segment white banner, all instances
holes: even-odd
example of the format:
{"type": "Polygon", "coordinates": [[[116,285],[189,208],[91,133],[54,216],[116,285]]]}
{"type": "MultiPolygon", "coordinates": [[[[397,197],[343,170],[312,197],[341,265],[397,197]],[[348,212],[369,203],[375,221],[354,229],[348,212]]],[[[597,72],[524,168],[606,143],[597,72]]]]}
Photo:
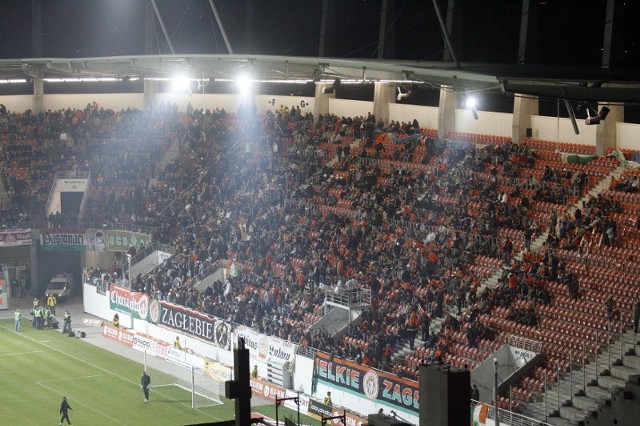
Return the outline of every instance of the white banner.
{"type": "Polygon", "coordinates": [[[165,359],[167,358],[167,345],[163,342],[153,339],[148,338],[144,336],[138,334],[133,337],[133,348],[142,351],[147,351],[151,355],[165,359]]]}
{"type": "Polygon", "coordinates": [[[289,361],[293,361],[296,351],[296,345],[290,342],[271,336],[261,334],[245,326],[238,326],[235,331],[235,342],[239,337],[244,338],[246,348],[250,349],[250,356],[260,361],[264,362],[269,361],[274,363],[283,364],[289,361]]]}

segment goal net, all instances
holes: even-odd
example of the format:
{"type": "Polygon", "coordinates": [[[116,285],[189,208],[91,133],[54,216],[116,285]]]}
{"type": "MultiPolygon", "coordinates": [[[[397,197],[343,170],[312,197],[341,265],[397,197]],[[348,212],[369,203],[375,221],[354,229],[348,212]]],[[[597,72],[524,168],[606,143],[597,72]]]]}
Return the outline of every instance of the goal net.
{"type": "Polygon", "coordinates": [[[171,387],[181,389],[190,394],[192,408],[201,408],[221,405],[220,394],[220,382],[206,373],[201,369],[185,364],[179,363],[174,361],[170,362],[154,357],[145,351],[144,354],[144,369],[151,378],[151,383],[150,388],[167,388],[171,387]]]}

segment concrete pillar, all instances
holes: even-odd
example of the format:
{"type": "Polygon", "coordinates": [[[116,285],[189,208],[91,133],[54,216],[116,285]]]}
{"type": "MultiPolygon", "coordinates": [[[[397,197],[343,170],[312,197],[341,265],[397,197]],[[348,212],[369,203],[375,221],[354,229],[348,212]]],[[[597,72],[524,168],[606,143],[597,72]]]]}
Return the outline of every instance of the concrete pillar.
{"type": "Polygon", "coordinates": [[[331,93],[324,93],[325,88],[329,88],[333,87],[333,83],[315,83],[315,98],[313,114],[314,114],[314,120],[317,121],[319,116],[325,114],[329,114],[329,99],[335,98],[335,90],[331,93]]]}
{"type": "Polygon", "coordinates": [[[599,109],[606,105],[610,110],[605,120],[600,122],[597,126],[596,133],[596,155],[605,155],[608,148],[613,147],[613,148],[617,147],[617,136],[616,131],[618,122],[624,122],[624,105],[614,105],[603,103],[599,104],[599,109]]]}
{"type": "Polygon", "coordinates": [[[441,86],[440,92],[438,116],[438,137],[442,139],[446,139],[448,131],[455,131],[455,113],[458,102],[458,95],[453,92],[453,88],[450,86],[441,86]]]}
{"type": "Polygon", "coordinates": [[[512,137],[513,143],[521,143],[526,136],[526,132],[527,128],[531,128],[531,115],[539,115],[539,98],[526,96],[516,94],[514,98],[514,103],[512,123],[512,137]]]}
{"type": "Polygon", "coordinates": [[[144,110],[151,110],[155,107],[157,102],[158,82],[154,81],[144,80],[144,87],[143,104],[144,110]]]}
{"type": "Polygon", "coordinates": [[[373,113],[377,122],[381,121],[385,123],[389,122],[389,103],[395,103],[396,99],[396,89],[394,85],[386,83],[376,82],[374,84],[373,113]]]}
{"type": "Polygon", "coordinates": [[[37,67],[33,67],[31,75],[32,76],[33,92],[33,97],[32,110],[35,116],[44,111],[44,89],[43,70],[37,67]]]}

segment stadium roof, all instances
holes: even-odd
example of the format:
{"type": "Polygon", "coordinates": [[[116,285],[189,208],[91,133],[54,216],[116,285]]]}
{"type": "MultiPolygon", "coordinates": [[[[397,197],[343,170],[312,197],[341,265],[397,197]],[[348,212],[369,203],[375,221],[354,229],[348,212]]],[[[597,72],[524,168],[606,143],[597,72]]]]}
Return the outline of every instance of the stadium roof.
{"type": "Polygon", "coordinates": [[[177,77],[223,81],[235,80],[242,74],[258,81],[280,83],[304,83],[316,81],[332,82],[337,78],[346,83],[369,83],[377,81],[409,85],[421,85],[437,87],[447,84],[459,92],[493,91],[581,101],[618,102],[640,103],[640,71],[609,70],[568,66],[537,66],[509,64],[463,64],[457,69],[452,62],[433,62],[397,60],[351,59],[260,55],[190,54],[181,55],[115,56],[111,57],[11,59],[0,60],[0,82],[8,82],[33,77],[38,70],[42,70],[44,78],[57,79],[81,78],[86,79],[169,79],[177,77]]]}

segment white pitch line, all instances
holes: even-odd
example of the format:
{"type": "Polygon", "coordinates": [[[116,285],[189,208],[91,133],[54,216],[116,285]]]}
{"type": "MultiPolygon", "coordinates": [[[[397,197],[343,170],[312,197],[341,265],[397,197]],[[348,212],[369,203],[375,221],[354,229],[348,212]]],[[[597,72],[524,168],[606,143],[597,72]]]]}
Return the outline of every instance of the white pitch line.
{"type": "Polygon", "coordinates": [[[51,352],[54,351],[51,349],[47,349],[49,350],[32,351],[24,352],[15,352],[1,353],[0,356],[5,357],[15,356],[26,355],[51,352]]]}
{"type": "MultiPolygon", "coordinates": [[[[128,424],[122,422],[99,410],[89,405],[84,403],[78,399],[72,398],[74,404],[78,404],[87,408],[111,420],[115,423],[125,426],[128,424]]],[[[69,395],[68,393],[63,393],[56,390],[48,386],[41,382],[37,381],[35,383],[57,394],[62,396],[69,395]]]]}
{"type": "MultiPolygon", "coordinates": [[[[93,363],[63,351],[55,347],[46,344],[21,333],[16,333],[6,327],[0,325],[0,328],[12,334],[16,334],[25,339],[44,346],[50,348],[51,351],[55,351],[104,372],[108,375],[111,375],[127,382],[135,384],[139,387],[139,383],[128,378],[124,377],[104,368],[98,366],[93,363]]],[[[218,420],[224,420],[200,409],[195,408],[195,410],[208,417],[218,420]]],[[[192,405],[173,399],[178,403],[188,407],[192,405]]],[[[163,393],[157,392],[159,394],[165,396],[163,393]]]]}
{"type": "Polygon", "coordinates": [[[56,379],[41,381],[38,383],[49,383],[56,382],[69,381],[80,380],[99,377],[104,377],[109,375],[106,374],[97,374],[93,375],[89,375],[74,377],[65,378],[61,379],[56,379]]]}

